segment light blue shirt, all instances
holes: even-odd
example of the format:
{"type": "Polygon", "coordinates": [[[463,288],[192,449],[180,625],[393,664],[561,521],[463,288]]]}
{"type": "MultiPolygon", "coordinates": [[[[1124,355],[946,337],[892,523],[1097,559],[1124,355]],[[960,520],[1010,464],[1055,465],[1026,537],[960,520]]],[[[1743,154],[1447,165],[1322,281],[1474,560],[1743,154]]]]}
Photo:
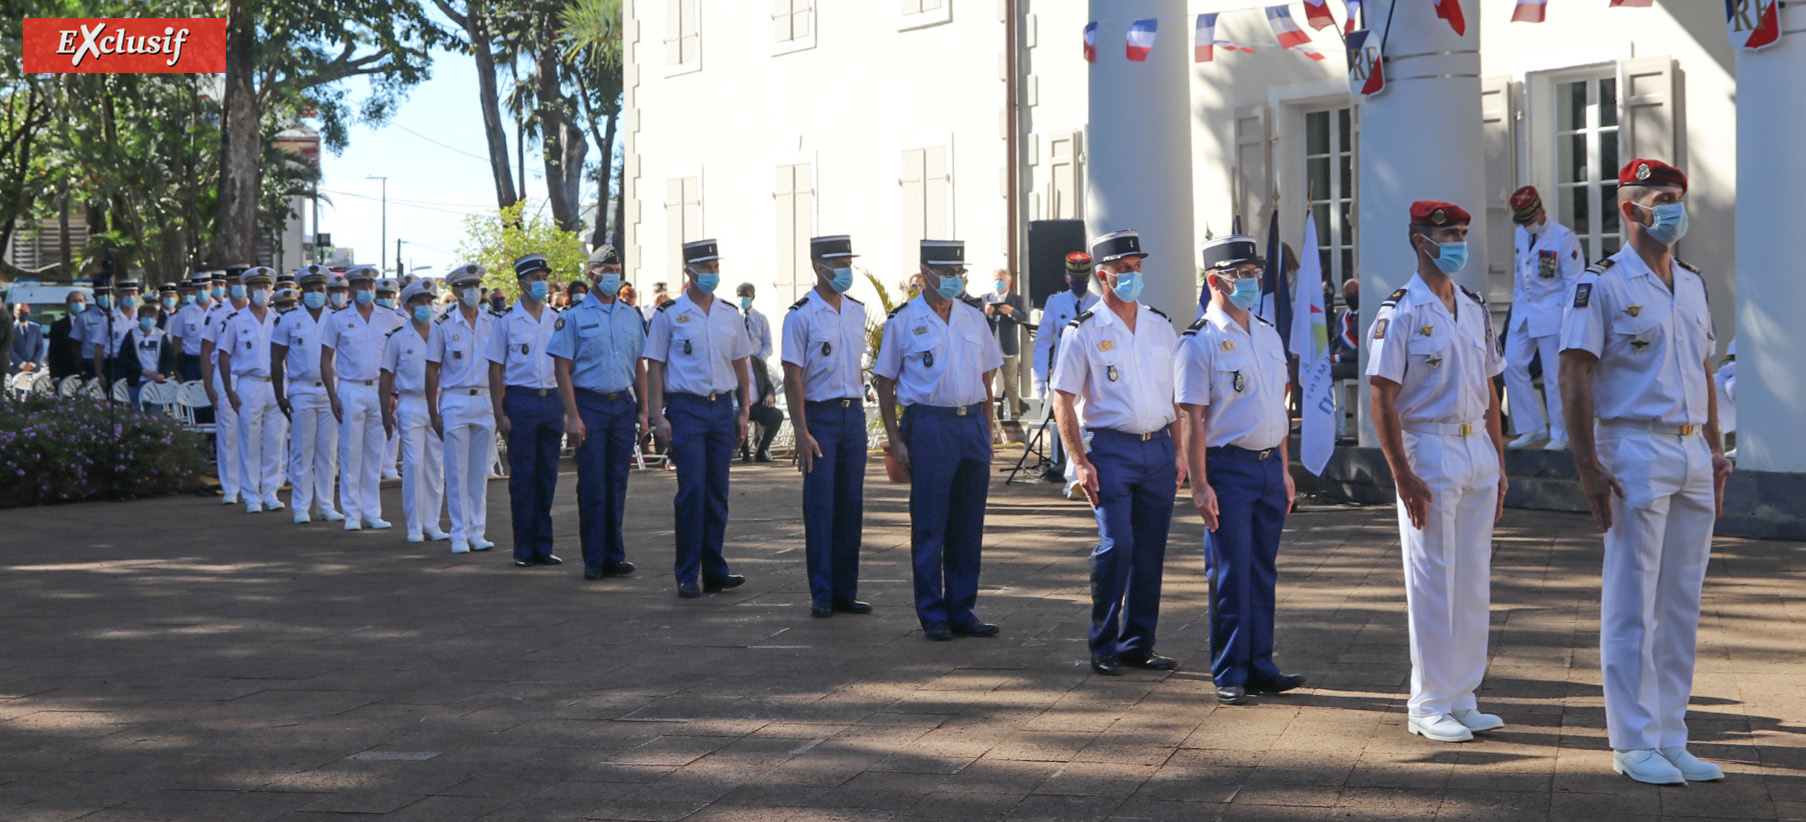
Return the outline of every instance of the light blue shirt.
{"type": "Polygon", "coordinates": [[[603,393],[624,392],[633,386],[638,370],[638,361],[645,349],[646,335],[642,318],[637,310],[618,301],[605,303],[593,292],[576,306],[564,312],[554,324],[554,330],[547,349],[551,356],[571,362],[571,377],[573,387],[603,393]]]}

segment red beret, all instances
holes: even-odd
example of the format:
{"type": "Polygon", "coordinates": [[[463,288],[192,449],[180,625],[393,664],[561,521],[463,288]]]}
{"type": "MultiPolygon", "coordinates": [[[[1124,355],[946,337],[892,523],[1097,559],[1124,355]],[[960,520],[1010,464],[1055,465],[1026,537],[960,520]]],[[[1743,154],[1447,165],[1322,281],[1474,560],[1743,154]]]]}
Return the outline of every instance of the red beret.
{"type": "Polygon", "coordinates": [[[1524,186],[1512,194],[1509,200],[1509,204],[1513,211],[1513,220],[1520,224],[1529,222],[1536,212],[1543,207],[1539,193],[1534,186],[1524,186]]]}
{"type": "Polygon", "coordinates": [[[1679,170],[1661,161],[1646,159],[1633,159],[1622,167],[1618,176],[1619,186],[1678,186],[1685,192],[1688,185],[1686,175],[1679,170]]]}
{"type": "Polygon", "coordinates": [[[1471,214],[1458,206],[1444,201],[1417,201],[1412,204],[1410,211],[1411,224],[1432,228],[1440,228],[1452,225],[1471,223],[1471,214]]]}

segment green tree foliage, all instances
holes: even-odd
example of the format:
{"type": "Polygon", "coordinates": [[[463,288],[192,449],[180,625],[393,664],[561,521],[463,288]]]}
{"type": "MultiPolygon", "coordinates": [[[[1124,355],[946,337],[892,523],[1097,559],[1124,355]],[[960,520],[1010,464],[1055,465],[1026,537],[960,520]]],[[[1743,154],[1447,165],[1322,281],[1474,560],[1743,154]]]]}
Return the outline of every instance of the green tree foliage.
{"type": "Polygon", "coordinates": [[[465,235],[458,250],[460,263],[478,263],[487,271],[483,285],[501,290],[512,298],[519,298],[519,287],[513,271],[514,260],[530,253],[545,254],[550,267],[553,281],[567,281],[582,276],[587,258],[585,248],[577,233],[560,229],[551,218],[541,213],[523,215],[525,203],[518,203],[507,208],[464,218],[465,235]]]}

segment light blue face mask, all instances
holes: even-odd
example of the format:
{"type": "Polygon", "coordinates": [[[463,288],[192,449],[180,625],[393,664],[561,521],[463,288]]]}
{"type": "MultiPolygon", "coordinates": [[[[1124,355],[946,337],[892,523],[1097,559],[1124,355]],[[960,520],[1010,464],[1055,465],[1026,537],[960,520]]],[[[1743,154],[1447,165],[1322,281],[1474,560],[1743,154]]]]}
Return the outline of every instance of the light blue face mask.
{"type": "Polygon", "coordinates": [[[830,287],[837,293],[844,293],[850,289],[853,284],[853,270],[849,268],[838,268],[833,270],[833,275],[829,282],[830,287]]]}
{"type": "Polygon", "coordinates": [[[739,300],[739,304],[743,311],[751,308],[753,304],[753,297],[741,297],[739,300]]]}
{"type": "Polygon", "coordinates": [[[302,300],[306,308],[314,310],[319,310],[323,308],[326,302],[326,295],[322,292],[307,292],[302,295],[302,300]]]}
{"type": "Polygon", "coordinates": [[[1001,293],[1005,292],[1007,287],[1006,281],[1002,279],[998,279],[993,282],[996,292],[1001,293]]]}
{"type": "Polygon", "coordinates": [[[1261,284],[1258,277],[1249,277],[1233,279],[1233,290],[1229,296],[1231,303],[1241,310],[1249,310],[1259,301],[1261,284]]]}
{"type": "Polygon", "coordinates": [[[177,306],[178,302],[177,297],[166,297],[161,300],[162,304],[166,310],[172,310],[177,306]]]}
{"type": "Polygon", "coordinates": [[[603,296],[612,298],[617,295],[621,286],[621,275],[617,273],[604,273],[596,283],[596,287],[603,296]]]}
{"type": "Polygon", "coordinates": [[[1666,246],[1671,246],[1682,238],[1687,232],[1689,225],[1688,213],[1684,201],[1657,205],[1653,207],[1638,205],[1650,212],[1655,221],[1645,229],[1645,233],[1652,239],[1666,246]]]}
{"type": "Polygon", "coordinates": [[[374,302],[375,292],[370,290],[358,290],[354,292],[354,299],[360,305],[369,305],[374,302]]]}
{"type": "Polygon", "coordinates": [[[951,300],[964,297],[966,286],[964,276],[940,275],[936,291],[944,298],[951,300]]]}
{"type": "Polygon", "coordinates": [[[395,298],[390,297],[376,299],[376,302],[378,306],[392,310],[396,308],[398,304],[395,298]]]}
{"type": "Polygon", "coordinates": [[[227,292],[225,286],[214,286],[210,288],[210,292],[212,299],[217,300],[225,298],[227,292]]]}
{"type": "Polygon", "coordinates": [[[702,273],[698,272],[696,275],[696,285],[699,290],[706,294],[712,294],[716,289],[720,282],[720,276],[716,273],[702,273]]]}
{"type": "Polygon", "coordinates": [[[139,302],[139,298],[131,295],[127,295],[120,298],[120,303],[122,308],[134,308],[138,306],[139,302]]]}
{"type": "Polygon", "coordinates": [[[1141,273],[1136,271],[1128,271],[1116,274],[1116,284],[1111,288],[1116,297],[1127,302],[1134,302],[1139,298],[1144,286],[1144,281],[1141,273]]]}
{"type": "Polygon", "coordinates": [[[1445,275],[1454,275],[1465,267],[1468,257],[1468,245],[1466,241],[1443,243],[1439,245],[1439,255],[1436,259],[1437,266],[1445,275]]]}
{"type": "Polygon", "coordinates": [[[96,304],[102,309],[108,309],[112,307],[112,296],[103,294],[96,296],[96,304]]]}
{"type": "Polygon", "coordinates": [[[71,314],[82,314],[88,307],[86,302],[76,302],[71,304],[70,310],[71,314]]]}
{"type": "Polygon", "coordinates": [[[549,292],[549,284],[544,280],[539,280],[528,283],[525,293],[533,302],[544,302],[549,292]]]}
{"type": "Polygon", "coordinates": [[[417,323],[424,324],[429,322],[434,314],[430,305],[419,305],[412,308],[412,314],[413,320],[417,323]]]}
{"type": "Polygon", "coordinates": [[[149,317],[143,317],[139,319],[139,327],[142,332],[148,333],[156,328],[156,319],[149,317]]]}
{"type": "Polygon", "coordinates": [[[247,292],[246,287],[241,284],[230,285],[229,291],[230,295],[233,299],[245,299],[247,292]]]}
{"type": "Polygon", "coordinates": [[[181,296],[181,305],[191,305],[195,304],[197,300],[196,295],[190,294],[181,296]]]}

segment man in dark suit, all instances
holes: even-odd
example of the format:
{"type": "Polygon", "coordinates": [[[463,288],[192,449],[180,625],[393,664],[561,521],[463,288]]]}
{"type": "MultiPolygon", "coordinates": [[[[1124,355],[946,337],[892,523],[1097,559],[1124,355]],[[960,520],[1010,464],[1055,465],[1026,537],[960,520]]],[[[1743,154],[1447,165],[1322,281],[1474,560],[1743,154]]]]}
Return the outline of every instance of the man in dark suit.
{"type": "Polygon", "coordinates": [[[16,316],[14,338],[11,346],[12,360],[10,371],[14,373],[35,371],[43,367],[46,343],[43,326],[32,321],[29,306],[19,305],[16,309],[16,316]]]}
{"type": "Polygon", "coordinates": [[[12,351],[15,335],[15,323],[13,313],[10,306],[0,303],[0,375],[11,375],[12,351]]]}
{"type": "Polygon", "coordinates": [[[81,370],[82,360],[79,341],[72,338],[75,316],[88,307],[88,296],[82,291],[72,291],[66,298],[67,313],[51,325],[48,335],[49,339],[48,367],[53,378],[58,379],[79,374],[81,370]]]}

